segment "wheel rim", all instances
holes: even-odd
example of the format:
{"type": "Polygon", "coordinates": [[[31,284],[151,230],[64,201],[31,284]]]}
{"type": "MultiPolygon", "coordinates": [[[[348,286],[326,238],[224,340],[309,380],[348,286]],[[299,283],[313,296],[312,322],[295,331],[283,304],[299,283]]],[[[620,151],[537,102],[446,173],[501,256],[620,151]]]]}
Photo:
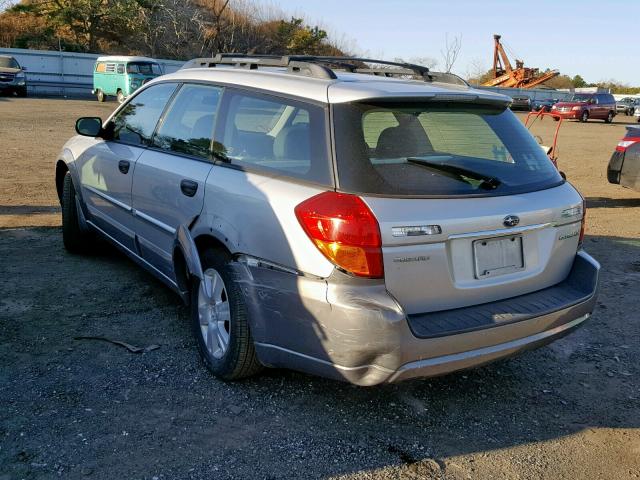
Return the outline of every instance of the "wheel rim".
{"type": "Polygon", "coordinates": [[[586,121],[588,119],[588,115],[585,111],[585,114],[584,112],[582,116],[583,120],[584,121],[586,121]]]}
{"type": "Polygon", "coordinates": [[[227,292],[223,279],[215,269],[210,268],[205,271],[203,280],[200,283],[198,294],[198,311],[201,334],[208,351],[214,358],[219,359],[223,357],[228,349],[229,345],[229,338],[231,315],[229,302],[227,292]]]}

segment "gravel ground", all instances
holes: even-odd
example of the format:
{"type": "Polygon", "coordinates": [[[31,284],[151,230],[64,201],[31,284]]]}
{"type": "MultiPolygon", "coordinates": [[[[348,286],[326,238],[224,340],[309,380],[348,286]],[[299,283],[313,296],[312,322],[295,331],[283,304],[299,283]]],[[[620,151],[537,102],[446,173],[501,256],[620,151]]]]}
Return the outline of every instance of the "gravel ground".
{"type": "MultiPolygon", "coordinates": [[[[640,478],[640,239],[640,194],[607,184],[604,169],[614,145],[623,134],[625,117],[618,117],[612,126],[599,122],[563,124],[560,140],[560,167],[589,200],[587,249],[603,264],[601,292],[596,312],[584,328],[550,346],[486,367],[443,377],[370,388],[361,388],[282,370],[268,370],[263,376],[230,385],[212,378],[199,363],[187,320],[187,311],[175,295],[110,247],[95,256],[70,256],[62,248],[58,205],[53,182],[53,164],[60,147],[72,133],[75,116],[108,114],[115,104],[53,99],[0,99],[0,143],[4,154],[0,194],[0,480],[60,478],[148,479],[307,478],[382,479],[407,478],[463,479],[470,478],[620,479],[640,478]],[[140,346],[159,345],[158,349],[137,355],[107,342],[73,339],[79,336],[103,336],[140,346]]],[[[546,122],[539,130],[545,140],[555,125],[546,122]]]]}

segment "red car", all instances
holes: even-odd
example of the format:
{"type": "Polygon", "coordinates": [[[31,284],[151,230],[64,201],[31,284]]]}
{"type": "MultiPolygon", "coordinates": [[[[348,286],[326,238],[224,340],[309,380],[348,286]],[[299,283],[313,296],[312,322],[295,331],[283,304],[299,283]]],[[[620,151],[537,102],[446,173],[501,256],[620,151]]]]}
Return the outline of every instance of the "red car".
{"type": "Polygon", "coordinates": [[[566,119],[577,119],[582,122],[586,122],[590,119],[599,119],[603,120],[607,123],[611,123],[616,114],[616,103],[614,97],[608,93],[576,93],[569,100],[557,103],[552,107],[551,112],[559,115],[566,119]]]}

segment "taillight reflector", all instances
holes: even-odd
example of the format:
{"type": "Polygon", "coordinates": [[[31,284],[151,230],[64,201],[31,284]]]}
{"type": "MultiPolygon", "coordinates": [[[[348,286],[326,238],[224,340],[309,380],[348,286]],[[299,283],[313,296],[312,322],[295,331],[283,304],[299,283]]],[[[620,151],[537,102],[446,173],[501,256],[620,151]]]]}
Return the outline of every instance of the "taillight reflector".
{"type": "Polygon", "coordinates": [[[636,143],[640,142],[640,137],[626,137],[618,143],[616,147],[616,151],[623,152],[625,152],[628,148],[636,143]]]}
{"type": "Polygon", "coordinates": [[[329,191],[319,194],[304,201],[295,208],[296,217],[307,234],[321,252],[335,265],[348,272],[358,276],[373,278],[382,278],[384,273],[381,245],[381,237],[378,222],[369,208],[359,196],[329,191]]]}

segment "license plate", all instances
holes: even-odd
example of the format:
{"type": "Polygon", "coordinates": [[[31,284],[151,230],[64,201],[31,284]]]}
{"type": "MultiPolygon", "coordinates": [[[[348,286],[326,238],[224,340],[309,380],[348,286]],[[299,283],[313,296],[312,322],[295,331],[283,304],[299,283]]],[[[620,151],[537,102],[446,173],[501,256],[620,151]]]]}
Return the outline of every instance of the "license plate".
{"type": "Polygon", "coordinates": [[[476,278],[482,278],[493,277],[510,273],[520,270],[524,268],[524,264],[522,244],[522,235],[508,236],[477,240],[473,242],[476,278]]]}

